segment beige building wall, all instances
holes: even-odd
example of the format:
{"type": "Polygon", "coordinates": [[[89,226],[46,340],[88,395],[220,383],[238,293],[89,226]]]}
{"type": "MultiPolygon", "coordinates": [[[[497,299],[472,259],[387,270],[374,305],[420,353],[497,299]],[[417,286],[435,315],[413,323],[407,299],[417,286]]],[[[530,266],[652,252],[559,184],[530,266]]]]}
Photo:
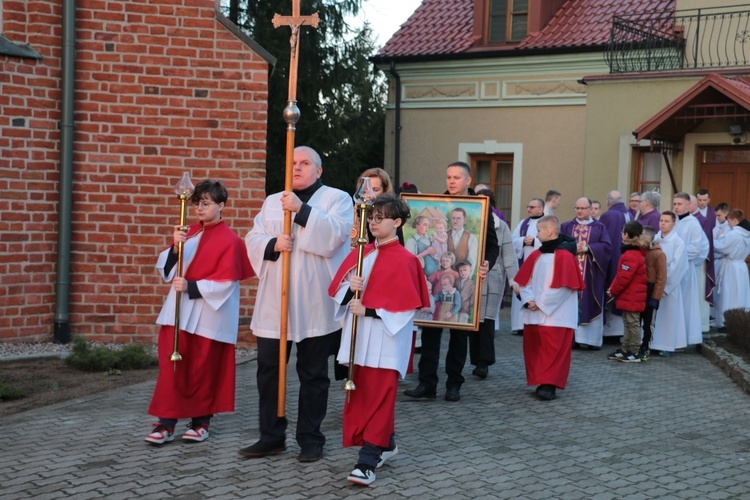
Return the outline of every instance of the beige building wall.
{"type": "MultiPolygon", "coordinates": [[[[586,92],[588,87],[578,82],[584,75],[603,73],[607,68],[600,53],[571,55],[410,64],[395,68],[402,75],[400,181],[414,183],[424,193],[442,193],[445,189],[445,166],[454,161],[470,162],[471,155],[512,153],[514,157],[514,169],[511,226],[526,216],[526,205],[531,197],[543,197],[547,189],[557,189],[564,194],[558,214],[563,219],[572,218],[574,201],[582,195],[586,92]]],[[[386,126],[385,169],[394,175],[395,107],[395,83],[391,78],[386,126]]]]}
{"type": "Polygon", "coordinates": [[[401,181],[413,182],[423,193],[442,193],[445,189],[445,167],[453,161],[469,161],[469,154],[489,154],[512,153],[518,164],[514,167],[513,225],[526,215],[525,205],[531,197],[543,197],[547,189],[556,189],[564,194],[559,212],[560,217],[571,218],[574,201],[582,194],[583,166],[583,132],[585,128],[585,109],[581,106],[576,107],[516,108],[490,111],[481,109],[452,110],[448,109],[402,110],[401,181]]]}
{"type": "MultiPolygon", "coordinates": [[[[609,190],[616,189],[628,194],[633,188],[634,147],[648,147],[649,141],[636,142],[632,132],[655,115],[699,81],[701,77],[674,77],[670,79],[628,80],[603,80],[589,82],[586,122],[584,172],[583,189],[589,197],[604,197],[609,190]]],[[[679,187],[683,184],[683,152],[669,158],[679,187]]],[[[661,193],[672,192],[666,164],[662,161],[661,184],[661,193]]]]}

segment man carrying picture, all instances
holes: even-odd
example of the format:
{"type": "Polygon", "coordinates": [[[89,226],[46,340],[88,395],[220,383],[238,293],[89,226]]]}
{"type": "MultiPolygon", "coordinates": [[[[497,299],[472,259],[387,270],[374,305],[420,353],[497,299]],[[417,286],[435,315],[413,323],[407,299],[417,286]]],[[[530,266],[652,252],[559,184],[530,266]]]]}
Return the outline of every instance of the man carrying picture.
{"type": "MultiPolygon", "coordinates": [[[[422,334],[422,351],[419,364],[419,385],[403,393],[407,396],[419,399],[435,399],[438,380],[437,370],[439,362],[442,328],[436,327],[424,327],[422,334]]],[[[468,335],[467,330],[450,329],[450,340],[446,360],[446,372],[447,376],[445,400],[455,402],[460,400],[460,388],[465,380],[461,373],[466,363],[468,335]]],[[[444,194],[454,196],[476,195],[469,187],[471,183],[471,169],[465,162],[456,162],[449,165],[446,172],[446,182],[447,190],[444,194]]],[[[484,261],[477,269],[478,279],[484,279],[499,255],[499,247],[492,219],[488,217],[486,223],[484,245],[484,261]]],[[[479,324],[478,334],[492,336],[494,332],[494,320],[486,319],[479,324]]],[[[452,239],[449,234],[449,246],[452,239]]],[[[459,257],[458,261],[467,260],[459,257]]],[[[453,227],[453,212],[451,221],[453,227]]],[[[461,228],[465,222],[465,215],[461,228]]],[[[458,245],[460,252],[461,244],[458,245]]]]}

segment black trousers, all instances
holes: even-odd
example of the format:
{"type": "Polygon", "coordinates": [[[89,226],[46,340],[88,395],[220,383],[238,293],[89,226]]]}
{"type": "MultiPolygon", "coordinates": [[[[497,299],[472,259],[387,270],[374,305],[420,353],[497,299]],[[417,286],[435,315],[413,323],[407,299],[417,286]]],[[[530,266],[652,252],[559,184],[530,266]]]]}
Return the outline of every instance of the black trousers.
{"type": "MultiPolygon", "coordinates": [[[[439,363],[442,329],[437,328],[423,327],[421,337],[422,345],[419,366],[419,378],[420,384],[432,390],[437,389],[438,379],[437,371],[439,363]]],[[[450,329],[450,338],[445,363],[447,378],[446,387],[460,388],[465,381],[462,372],[466,362],[469,332],[465,330],[450,329]]],[[[491,340],[494,333],[494,320],[484,320],[480,325],[478,332],[470,332],[476,336],[476,350],[472,356],[472,361],[484,361],[489,365],[495,363],[494,341],[491,342],[491,354],[482,351],[487,343],[488,333],[491,340]]]]}
{"type": "Polygon", "coordinates": [[[479,324],[479,330],[475,332],[470,331],[468,335],[469,337],[469,349],[470,363],[475,366],[482,364],[488,366],[492,365],[496,362],[494,339],[495,341],[495,323],[494,319],[486,319],[479,324]]]}
{"type": "Polygon", "coordinates": [[[652,306],[648,305],[648,300],[651,299],[655,283],[647,283],[647,304],[644,311],[640,315],[641,323],[643,330],[642,347],[648,348],[649,345],[652,338],[652,323],[654,311],[655,310],[652,306]]]}
{"type": "MultiPolygon", "coordinates": [[[[322,446],[325,442],[325,437],[319,428],[326,414],[330,380],[328,374],[328,359],[334,338],[332,334],[319,337],[309,338],[297,343],[297,359],[296,368],[300,384],[298,399],[298,410],[296,440],[300,446],[307,444],[318,444],[322,446]]],[[[277,417],[279,360],[279,343],[277,339],[258,338],[258,367],[256,376],[259,395],[259,415],[260,437],[261,441],[280,442],[285,440],[287,423],[286,417],[277,417]]],[[[291,340],[287,346],[287,362],[292,345],[291,340]]]]}

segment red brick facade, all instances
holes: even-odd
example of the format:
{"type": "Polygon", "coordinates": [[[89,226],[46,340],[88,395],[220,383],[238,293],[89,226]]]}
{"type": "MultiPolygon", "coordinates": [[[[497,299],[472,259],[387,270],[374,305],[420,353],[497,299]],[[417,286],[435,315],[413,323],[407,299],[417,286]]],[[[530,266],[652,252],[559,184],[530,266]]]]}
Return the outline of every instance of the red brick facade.
{"type": "MultiPolygon", "coordinates": [[[[172,227],[179,222],[179,204],[173,190],[183,171],[189,171],[194,183],[207,177],[224,181],[231,195],[223,216],[238,234],[244,237],[264,197],[268,61],[227,27],[212,0],[76,0],[75,139],[73,161],[73,210],[70,301],[70,331],[102,342],[156,341],[154,322],[168,288],[153,269],[157,254],[171,242],[172,227]]],[[[9,41],[28,44],[43,57],[39,60],[0,55],[0,334],[0,341],[51,341],[54,327],[59,185],[62,14],[59,0],[3,0],[1,32],[9,41]]],[[[249,323],[256,281],[243,282],[240,341],[250,341],[249,323]]],[[[195,220],[191,209],[187,220],[195,220]]]]}

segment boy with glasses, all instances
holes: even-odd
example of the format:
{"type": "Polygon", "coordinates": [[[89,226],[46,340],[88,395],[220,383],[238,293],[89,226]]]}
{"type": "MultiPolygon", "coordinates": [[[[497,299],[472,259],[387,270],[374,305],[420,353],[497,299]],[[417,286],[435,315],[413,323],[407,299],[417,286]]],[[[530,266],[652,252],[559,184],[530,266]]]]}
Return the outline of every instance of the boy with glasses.
{"type": "Polygon", "coordinates": [[[395,441],[395,405],[399,375],[405,377],[410,355],[414,315],[417,310],[430,306],[429,294],[420,261],[399,243],[396,232],[410,216],[410,210],[405,201],[390,194],[385,194],[376,198],[368,224],[376,242],[365,245],[361,276],[356,276],[358,249],[352,250],[337,272],[328,290],[329,294],[338,305],[335,319],[345,319],[341,345],[337,357],[339,363],[348,365],[350,361],[352,324],[356,315],[358,324],[354,355],[353,381],[356,388],[348,393],[343,412],[343,447],[361,446],[355,467],[346,479],[356,484],[369,485],[375,480],[375,469],[398,453],[395,441]],[[355,298],[355,292],[360,292],[360,299],[355,298]]]}

